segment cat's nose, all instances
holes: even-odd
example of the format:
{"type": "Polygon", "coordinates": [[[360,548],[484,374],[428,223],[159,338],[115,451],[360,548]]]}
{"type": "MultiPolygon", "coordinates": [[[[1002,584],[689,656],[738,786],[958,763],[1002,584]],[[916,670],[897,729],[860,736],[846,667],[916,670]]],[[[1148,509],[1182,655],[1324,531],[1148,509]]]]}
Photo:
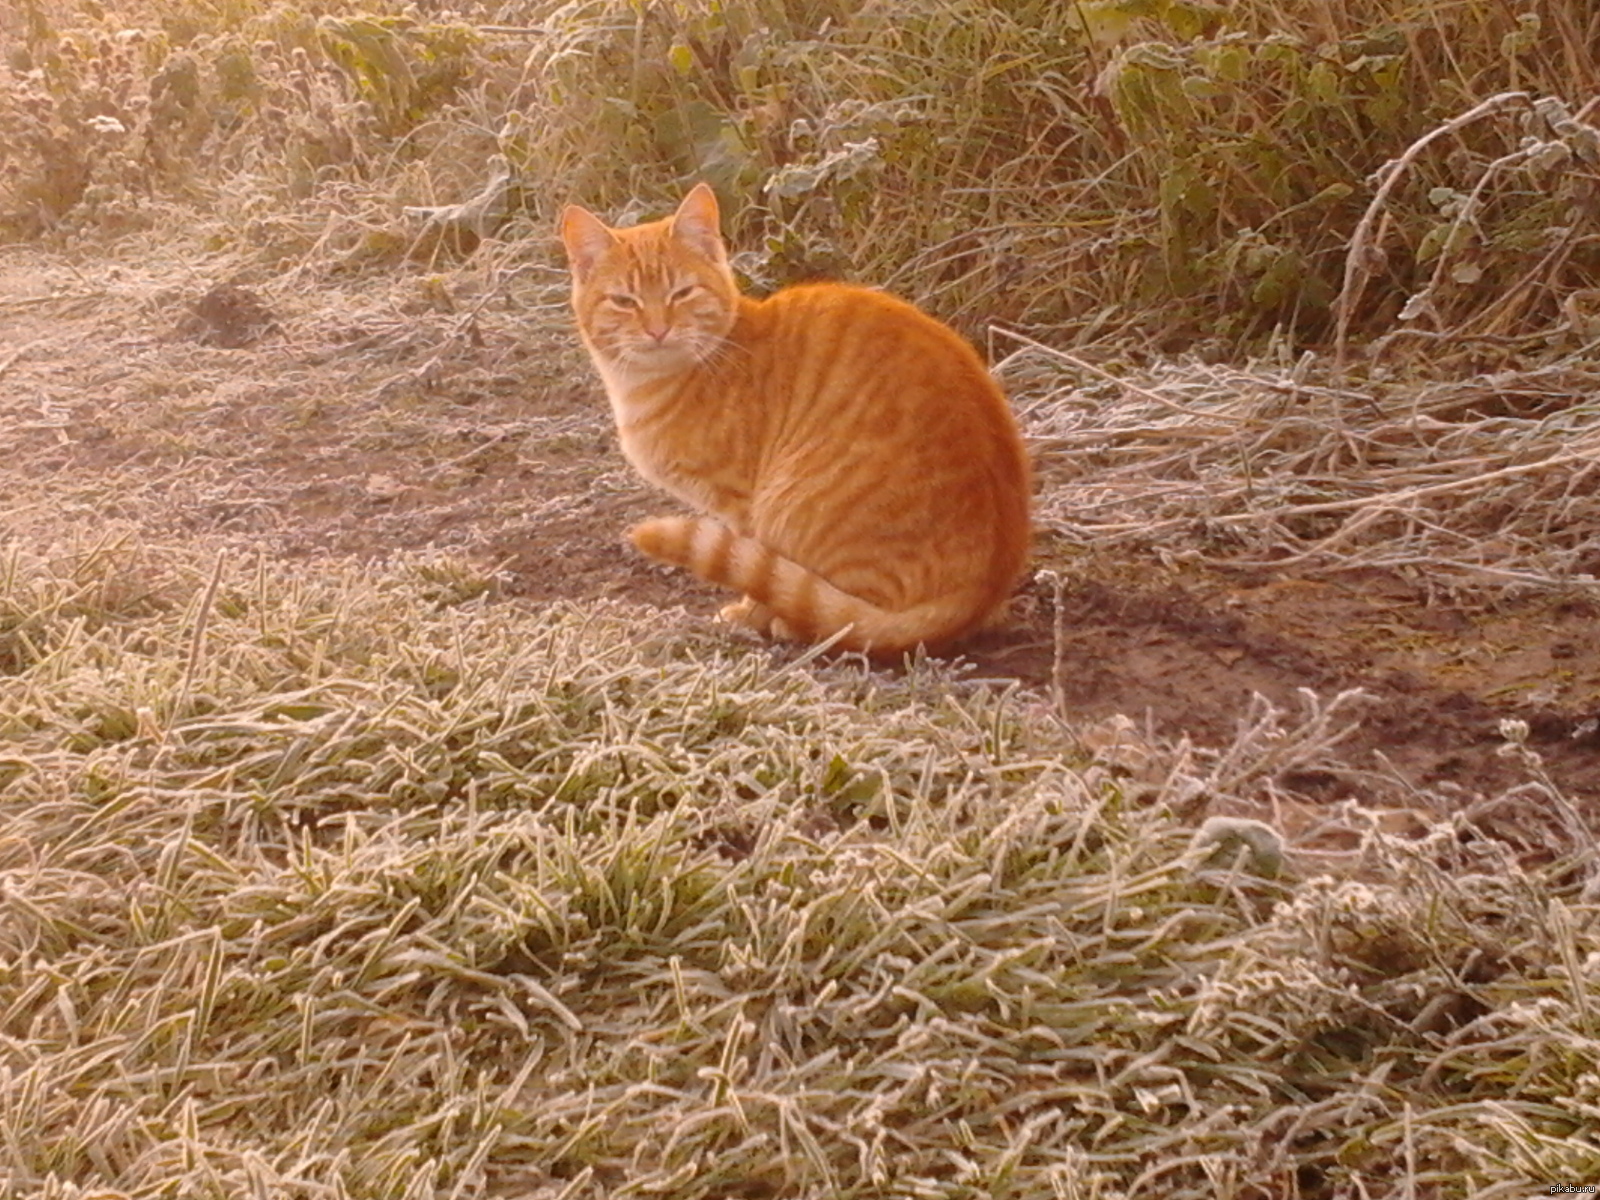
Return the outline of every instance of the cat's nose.
{"type": "Polygon", "coordinates": [[[658,344],[663,343],[670,331],[670,327],[664,326],[658,328],[646,326],[644,332],[658,344]]]}

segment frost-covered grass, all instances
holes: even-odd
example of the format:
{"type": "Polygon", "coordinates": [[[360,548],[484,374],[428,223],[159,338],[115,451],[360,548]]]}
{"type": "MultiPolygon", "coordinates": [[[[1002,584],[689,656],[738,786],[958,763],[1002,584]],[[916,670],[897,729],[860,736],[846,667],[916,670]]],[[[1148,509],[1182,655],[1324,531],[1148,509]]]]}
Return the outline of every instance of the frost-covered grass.
{"type": "Polygon", "coordinates": [[[632,609],[519,606],[489,599],[472,567],[433,555],[380,566],[282,565],[128,539],[4,552],[0,596],[0,1175],[7,1196],[806,1196],[1500,1196],[1600,1176],[1596,901],[1579,860],[1528,874],[1494,843],[1443,825],[1413,841],[1377,831],[1336,876],[1311,857],[1219,853],[1177,817],[1289,741],[1292,724],[1215,756],[1161,745],[1098,757],[1069,737],[1040,700],[925,665],[898,675],[744,649],[632,609]]]}

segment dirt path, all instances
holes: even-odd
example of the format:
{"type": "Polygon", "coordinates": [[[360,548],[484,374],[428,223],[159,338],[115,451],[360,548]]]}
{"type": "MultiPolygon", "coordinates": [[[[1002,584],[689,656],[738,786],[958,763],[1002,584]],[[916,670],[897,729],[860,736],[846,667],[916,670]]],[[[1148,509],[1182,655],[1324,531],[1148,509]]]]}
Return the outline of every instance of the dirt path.
{"type": "MultiPolygon", "coordinates": [[[[373,556],[438,547],[501,568],[507,593],[521,603],[602,596],[687,609],[685,620],[706,620],[720,601],[710,588],[645,562],[621,544],[624,527],[667,503],[647,492],[619,456],[601,398],[570,336],[558,281],[503,294],[469,272],[451,279],[275,280],[245,291],[261,305],[195,306],[219,273],[202,266],[157,268],[154,258],[78,264],[13,249],[0,262],[0,412],[12,451],[0,463],[0,499],[11,536],[47,541],[70,529],[135,527],[153,539],[195,539],[308,561],[327,554],[373,556]]],[[[1552,781],[1577,804],[1600,806],[1600,607],[1583,595],[1447,591],[1392,571],[1328,579],[1278,571],[1171,566],[1108,552],[1073,558],[1041,535],[1037,562],[1059,574],[1030,582],[1006,631],[977,639],[966,649],[976,674],[1058,691],[1068,720],[1088,723],[1120,712],[1166,736],[1225,745],[1258,694],[1286,711],[1358,687],[1368,694],[1361,729],[1344,744],[1341,764],[1287,781],[1302,796],[1414,805],[1417,788],[1467,804],[1528,779],[1527,766],[1502,754],[1501,720],[1520,717],[1552,781]]]]}

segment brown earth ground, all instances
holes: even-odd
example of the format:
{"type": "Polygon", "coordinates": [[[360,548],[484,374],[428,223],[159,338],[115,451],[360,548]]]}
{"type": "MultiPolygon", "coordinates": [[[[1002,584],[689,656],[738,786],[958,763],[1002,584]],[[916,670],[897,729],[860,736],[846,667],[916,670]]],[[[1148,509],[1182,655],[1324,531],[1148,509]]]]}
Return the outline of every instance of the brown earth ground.
{"type": "MultiPolygon", "coordinates": [[[[685,609],[684,621],[707,621],[722,599],[711,588],[643,561],[620,541],[628,524],[671,503],[651,494],[621,459],[600,392],[573,342],[557,270],[540,266],[509,283],[489,265],[443,278],[407,266],[354,279],[329,272],[235,280],[239,290],[211,290],[229,271],[223,261],[170,265],[172,257],[129,245],[121,262],[98,257],[79,262],[14,248],[0,252],[0,410],[9,450],[0,461],[0,510],[11,537],[41,542],[96,526],[315,563],[321,555],[376,557],[431,548],[462,554],[497,571],[511,603],[602,597],[685,609]]],[[[1021,680],[1082,729],[1120,713],[1155,735],[1223,747],[1248,717],[1254,693],[1289,713],[1359,687],[1361,723],[1327,768],[1290,773],[1283,782],[1291,796],[1409,806],[1482,803],[1540,773],[1586,813],[1600,806],[1600,608],[1591,595],[1443,589],[1416,575],[1387,570],[1330,578],[1284,569],[1195,566],[1110,550],[1070,554],[1043,532],[1036,561],[1058,572],[1027,583],[1008,627],[964,647],[973,677],[1021,680]],[[1537,761],[1506,752],[1503,719],[1524,718],[1537,761]]]]}

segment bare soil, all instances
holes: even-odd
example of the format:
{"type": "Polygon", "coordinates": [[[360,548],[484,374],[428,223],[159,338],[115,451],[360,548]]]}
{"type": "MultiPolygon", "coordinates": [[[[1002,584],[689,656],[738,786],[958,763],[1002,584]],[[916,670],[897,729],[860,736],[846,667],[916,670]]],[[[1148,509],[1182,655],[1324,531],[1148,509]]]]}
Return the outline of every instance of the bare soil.
{"type": "MultiPolygon", "coordinates": [[[[15,248],[0,254],[0,410],[9,450],[0,463],[0,506],[10,537],[44,541],[96,525],[306,561],[328,555],[381,556],[433,547],[464,554],[500,571],[507,603],[607,597],[684,610],[684,621],[706,621],[725,598],[695,580],[645,562],[621,542],[628,524],[672,503],[649,492],[621,459],[600,392],[573,342],[556,278],[520,289],[466,271],[451,278],[228,278],[224,264],[172,264],[149,249],[81,263],[15,248]]],[[[1361,728],[1342,745],[1342,765],[1289,780],[1300,796],[1404,805],[1456,795],[1465,805],[1528,779],[1527,765],[1504,754],[1500,722],[1521,717],[1550,780],[1584,810],[1600,805],[1600,611],[1592,599],[1543,591],[1472,593],[1388,570],[1331,581],[1295,571],[1179,566],[1105,553],[1069,560],[1042,535],[1036,560],[1064,581],[1033,580],[1021,591],[1009,626],[963,647],[976,676],[1011,679],[1058,699],[1068,721],[1089,723],[1121,712],[1160,735],[1226,745],[1256,693],[1287,711],[1356,687],[1367,694],[1361,728]]]]}

